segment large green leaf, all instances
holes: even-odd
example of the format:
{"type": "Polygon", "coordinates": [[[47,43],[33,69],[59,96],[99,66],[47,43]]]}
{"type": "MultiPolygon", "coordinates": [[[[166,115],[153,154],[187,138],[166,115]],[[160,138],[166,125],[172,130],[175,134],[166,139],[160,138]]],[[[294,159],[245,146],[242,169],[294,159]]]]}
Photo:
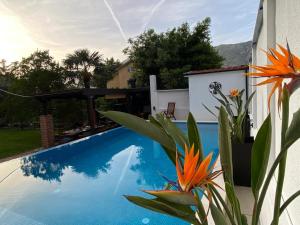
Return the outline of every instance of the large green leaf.
{"type": "Polygon", "coordinates": [[[174,203],[168,202],[158,198],[152,199],[147,199],[142,197],[134,196],[125,196],[129,201],[144,208],[157,212],[175,217],[186,221],[190,223],[197,224],[199,224],[195,217],[195,212],[188,206],[186,206],[174,203]]]}
{"type": "Polygon", "coordinates": [[[211,204],[211,214],[216,225],[228,225],[228,223],[227,223],[225,215],[213,204],[211,204]]]}
{"type": "Polygon", "coordinates": [[[269,115],[265,120],[261,127],[260,128],[256,136],[252,149],[251,170],[251,185],[254,196],[257,197],[262,184],[265,177],[266,172],[270,153],[271,142],[272,130],[271,120],[271,116],[269,115]]]}
{"type": "Polygon", "coordinates": [[[149,122],[157,126],[158,128],[163,129],[162,125],[157,121],[159,120],[157,120],[151,115],[149,115],[148,120],[149,118],[149,122]]]}
{"type": "Polygon", "coordinates": [[[226,181],[232,185],[233,185],[233,178],[232,157],[231,138],[229,124],[228,115],[224,107],[220,107],[219,120],[219,149],[222,168],[224,172],[224,177],[225,181],[226,181]]]}
{"type": "Polygon", "coordinates": [[[286,148],[288,148],[296,141],[300,138],[300,109],[293,114],[293,116],[292,120],[290,124],[290,125],[287,130],[285,140],[285,144],[286,148]]]}
{"type": "Polygon", "coordinates": [[[175,203],[185,205],[189,205],[189,206],[198,204],[197,203],[195,197],[191,192],[182,192],[171,190],[153,191],[149,191],[145,190],[144,192],[164,200],[175,203]]]}
{"type": "Polygon", "coordinates": [[[109,111],[105,112],[99,112],[102,114],[107,117],[124,126],[136,132],[151,138],[161,144],[164,148],[167,154],[174,164],[176,163],[176,145],[173,139],[162,129],[158,127],[158,126],[146,121],[143,119],[133,115],[126,113],[114,111],[109,111]]]}
{"type": "MultiPolygon", "coordinates": [[[[184,149],[185,145],[189,146],[189,141],[187,137],[183,131],[179,128],[177,127],[175,123],[170,120],[169,118],[165,118],[162,114],[157,114],[156,116],[156,120],[167,133],[173,138],[176,143],[184,149]]],[[[151,123],[151,120],[150,121],[151,123]]]]}
{"type": "Polygon", "coordinates": [[[189,141],[191,145],[194,144],[194,147],[196,151],[199,151],[200,159],[203,160],[203,150],[201,141],[200,136],[198,129],[197,123],[196,122],[192,114],[193,113],[189,113],[187,123],[188,133],[189,141]]]}

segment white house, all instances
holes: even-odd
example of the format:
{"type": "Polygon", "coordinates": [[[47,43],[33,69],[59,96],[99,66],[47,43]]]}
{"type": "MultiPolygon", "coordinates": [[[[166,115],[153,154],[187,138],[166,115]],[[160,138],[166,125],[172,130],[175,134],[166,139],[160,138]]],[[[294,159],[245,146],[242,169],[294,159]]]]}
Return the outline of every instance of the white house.
{"type": "Polygon", "coordinates": [[[216,84],[220,86],[221,90],[225,95],[229,93],[232,88],[236,88],[240,90],[245,89],[244,102],[246,96],[248,92],[248,78],[244,75],[248,70],[248,66],[236,66],[234,67],[228,67],[224,68],[214,69],[195,71],[191,71],[185,74],[188,78],[189,88],[189,95],[190,111],[198,121],[214,121],[218,120],[202,105],[204,104],[213,111],[217,111],[214,106],[218,106],[221,104],[217,100],[213,98],[210,92],[210,85],[216,84]]]}
{"type": "MultiPolygon", "coordinates": [[[[189,89],[157,90],[156,81],[156,76],[154,75],[150,76],[151,103],[152,113],[154,115],[167,109],[168,102],[176,102],[175,115],[176,119],[181,120],[186,120],[189,112],[192,112],[197,121],[215,121],[217,120],[211,113],[207,111],[203,105],[204,104],[215,112],[217,110],[214,108],[220,104],[210,93],[210,85],[216,82],[220,87],[224,94],[229,94],[230,89],[237,88],[240,90],[245,89],[248,94],[248,78],[245,76],[245,72],[248,71],[248,66],[238,66],[234,67],[231,67],[215,69],[192,71],[185,74],[188,79],[189,89]]],[[[244,95],[244,101],[246,96],[246,95],[244,95]]]]}
{"type": "MultiPolygon", "coordinates": [[[[286,45],[287,40],[293,53],[300,56],[300,0],[261,0],[259,7],[253,40],[253,64],[258,65],[264,65],[269,63],[265,53],[260,49],[277,48],[276,44],[286,45]]],[[[283,202],[292,194],[300,189],[300,178],[299,174],[300,168],[300,142],[298,141],[291,147],[287,161],[287,166],[284,189],[282,198],[283,202]]],[[[252,105],[252,112],[254,119],[254,128],[257,130],[268,113],[267,102],[267,97],[270,87],[256,87],[252,86],[257,92],[252,105]]],[[[277,105],[274,96],[271,104],[271,108],[273,131],[273,139],[271,157],[273,160],[280,150],[280,132],[281,120],[278,114],[277,105]]],[[[288,208],[288,209],[281,219],[280,224],[285,225],[296,225],[300,224],[300,198],[297,198],[288,208]]],[[[270,224],[272,214],[275,189],[275,176],[269,191],[261,218],[261,225],[270,224]]],[[[295,111],[300,107],[300,89],[291,97],[291,102],[290,119],[295,111]]],[[[252,85],[260,81],[252,79],[252,85]]]]}

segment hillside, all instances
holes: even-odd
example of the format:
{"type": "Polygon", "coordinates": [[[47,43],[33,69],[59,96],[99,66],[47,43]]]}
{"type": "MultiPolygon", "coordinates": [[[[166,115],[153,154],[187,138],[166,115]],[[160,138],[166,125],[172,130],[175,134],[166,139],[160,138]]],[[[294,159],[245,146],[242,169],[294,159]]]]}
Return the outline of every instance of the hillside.
{"type": "Polygon", "coordinates": [[[232,66],[246,65],[249,64],[249,61],[251,57],[251,49],[252,41],[247,41],[249,42],[245,42],[233,44],[226,44],[220,45],[215,47],[218,51],[221,56],[224,57],[223,67],[232,66]]]}

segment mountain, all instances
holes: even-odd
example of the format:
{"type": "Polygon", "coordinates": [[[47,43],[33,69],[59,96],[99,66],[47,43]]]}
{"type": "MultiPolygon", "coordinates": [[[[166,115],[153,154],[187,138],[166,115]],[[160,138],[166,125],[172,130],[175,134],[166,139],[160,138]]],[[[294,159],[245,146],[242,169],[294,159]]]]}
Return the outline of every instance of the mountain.
{"type": "Polygon", "coordinates": [[[234,66],[245,65],[249,64],[249,61],[251,57],[252,45],[252,41],[247,41],[249,42],[245,42],[233,44],[223,44],[215,47],[219,53],[224,59],[223,63],[223,67],[234,66]]]}

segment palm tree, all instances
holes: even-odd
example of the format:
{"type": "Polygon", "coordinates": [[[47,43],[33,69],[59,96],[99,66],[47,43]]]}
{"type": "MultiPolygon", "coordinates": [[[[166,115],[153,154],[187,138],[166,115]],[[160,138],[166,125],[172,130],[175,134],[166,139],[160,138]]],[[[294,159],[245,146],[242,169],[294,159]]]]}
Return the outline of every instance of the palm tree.
{"type": "MultiPolygon", "coordinates": [[[[102,64],[102,56],[98,53],[100,52],[92,52],[92,53],[87,49],[78,49],[72,54],[67,55],[66,59],[62,60],[67,69],[75,73],[79,79],[79,80],[83,81],[84,87],[88,89],[90,88],[90,82],[96,68],[97,67],[102,64]]],[[[94,108],[94,100],[92,96],[90,96],[87,100],[87,106],[89,122],[92,128],[95,128],[96,124],[96,116],[94,108]]]]}
{"type": "Polygon", "coordinates": [[[2,59],[0,62],[0,88],[8,88],[14,76],[13,77],[13,73],[12,73],[15,68],[15,64],[16,66],[17,62],[12,63],[8,65],[7,66],[6,60],[2,59]]]}
{"type": "Polygon", "coordinates": [[[85,88],[90,88],[90,82],[93,75],[94,69],[102,63],[102,55],[101,55],[96,51],[91,53],[88,49],[78,49],[72,54],[68,54],[64,60],[63,61],[64,65],[70,70],[74,72],[78,75],[78,78],[82,80],[85,88]]]}

